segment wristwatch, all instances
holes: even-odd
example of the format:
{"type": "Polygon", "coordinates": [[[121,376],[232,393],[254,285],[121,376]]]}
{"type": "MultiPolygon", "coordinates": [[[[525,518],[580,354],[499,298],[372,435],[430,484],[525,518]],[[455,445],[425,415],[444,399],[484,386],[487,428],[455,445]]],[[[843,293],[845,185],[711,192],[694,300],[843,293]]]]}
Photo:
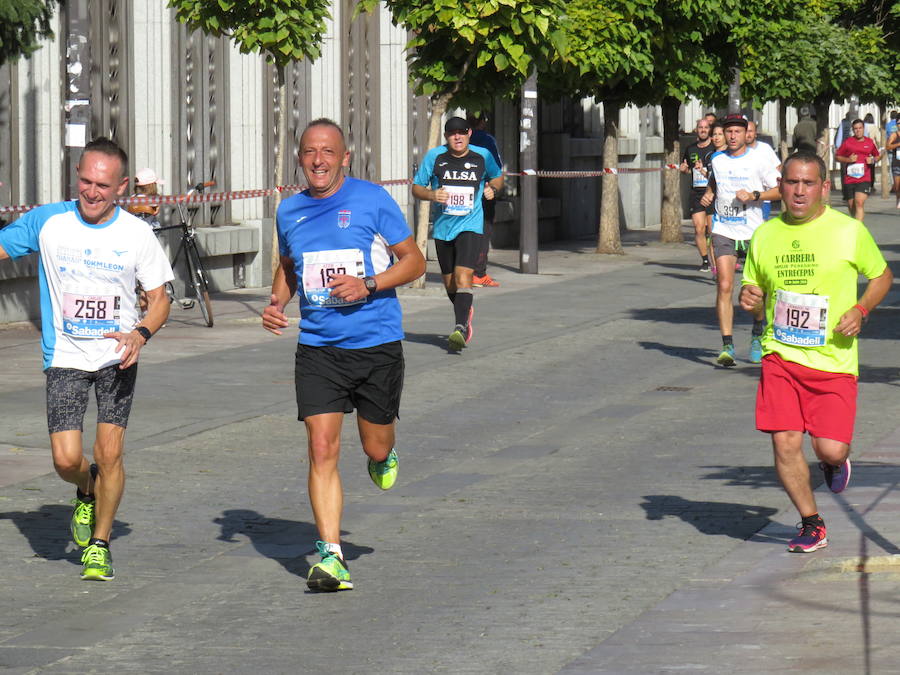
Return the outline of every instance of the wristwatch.
{"type": "Polygon", "coordinates": [[[377,282],[373,276],[367,276],[363,278],[366,289],[370,295],[377,291],[377,282]]]}
{"type": "Polygon", "coordinates": [[[145,342],[149,341],[152,336],[152,334],[149,329],[143,326],[137,326],[133,329],[144,338],[145,342]]]}
{"type": "Polygon", "coordinates": [[[754,201],[758,201],[760,198],[760,192],[755,190],[754,192],[753,190],[754,201]]]}

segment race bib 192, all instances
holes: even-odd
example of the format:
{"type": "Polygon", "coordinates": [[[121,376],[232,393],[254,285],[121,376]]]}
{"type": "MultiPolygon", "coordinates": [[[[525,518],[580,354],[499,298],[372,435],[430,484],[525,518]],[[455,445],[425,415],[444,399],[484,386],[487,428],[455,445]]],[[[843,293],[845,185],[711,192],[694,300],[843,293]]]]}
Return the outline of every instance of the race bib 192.
{"type": "Polygon", "coordinates": [[[776,301],[773,322],[773,334],[775,339],[784,344],[801,347],[818,347],[825,346],[829,299],[825,296],[795,293],[779,289],[776,294],[776,301]]]}
{"type": "Polygon", "coordinates": [[[72,337],[94,339],[103,338],[104,334],[119,331],[120,296],[113,294],[98,294],[94,295],[63,292],[63,333],[72,337]]]}
{"type": "Polygon", "coordinates": [[[363,252],[359,249],[343,249],[308,252],[303,253],[303,291],[309,305],[313,307],[326,307],[347,306],[365,303],[365,299],[351,302],[331,295],[331,290],[328,285],[334,275],[347,275],[361,278],[365,276],[365,270],[363,252]]]}

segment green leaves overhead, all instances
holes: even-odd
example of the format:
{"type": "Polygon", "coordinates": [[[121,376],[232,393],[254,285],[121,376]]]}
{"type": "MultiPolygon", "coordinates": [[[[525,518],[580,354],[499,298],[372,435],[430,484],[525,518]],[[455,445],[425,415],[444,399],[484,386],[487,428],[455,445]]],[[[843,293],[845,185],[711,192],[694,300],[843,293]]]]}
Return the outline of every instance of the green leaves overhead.
{"type": "Polygon", "coordinates": [[[177,19],[193,30],[200,30],[209,35],[230,37],[242,53],[258,52],[263,54],[269,62],[281,67],[304,58],[315,60],[320,54],[320,46],[326,29],[325,20],[329,18],[329,0],[169,0],[168,6],[175,9],[177,19]]]}
{"type": "Polygon", "coordinates": [[[900,91],[897,32],[900,27],[900,15],[893,17],[893,11],[900,7],[900,2],[884,2],[876,0],[811,0],[785,5],[781,12],[765,12],[765,4],[759,1],[762,6],[755,25],[735,24],[733,40],[742,58],[742,78],[747,92],[761,100],[781,99],[797,104],[818,100],[842,100],[855,93],[864,101],[889,101],[895,99],[900,91]]]}
{"type": "MultiPolygon", "coordinates": [[[[566,21],[564,0],[384,0],[395,25],[402,26],[414,36],[407,45],[411,78],[416,92],[434,97],[451,92],[457,105],[480,107],[496,95],[515,95],[532,69],[546,69],[551,63],[566,59],[566,39],[562,26],[566,21]]],[[[379,0],[363,0],[357,7],[356,12],[373,11],[379,0]]]]}
{"type": "Polygon", "coordinates": [[[38,41],[42,38],[53,38],[53,33],[50,27],[50,20],[57,4],[56,0],[0,0],[0,66],[9,61],[15,61],[21,56],[28,56],[39,47],[38,41]]]}
{"type": "Polygon", "coordinates": [[[741,68],[743,94],[759,103],[778,98],[797,103],[823,98],[840,100],[856,93],[864,100],[890,100],[900,93],[900,0],[571,0],[565,4],[569,21],[562,24],[567,42],[567,61],[557,62],[541,76],[541,91],[558,95],[584,95],[639,104],[658,103],[668,96],[683,100],[692,95],[710,103],[724,103],[734,68],[741,68]]]}

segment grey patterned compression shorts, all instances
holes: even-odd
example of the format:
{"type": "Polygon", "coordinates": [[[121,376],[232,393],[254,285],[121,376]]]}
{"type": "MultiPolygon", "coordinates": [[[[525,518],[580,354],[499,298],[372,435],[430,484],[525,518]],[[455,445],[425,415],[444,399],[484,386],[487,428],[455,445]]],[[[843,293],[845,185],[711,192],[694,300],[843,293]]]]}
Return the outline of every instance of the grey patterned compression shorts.
{"type": "Polygon", "coordinates": [[[71,430],[83,430],[83,422],[88,403],[89,389],[94,385],[98,411],[97,423],[107,423],[126,428],[132,404],[137,374],[137,364],[122,371],[117,365],[109,366],[98,371],[85,371],[68,368],[50,368],[45,371],[47,382],[46,391],[48,427],[50,433],[71,430]]]}

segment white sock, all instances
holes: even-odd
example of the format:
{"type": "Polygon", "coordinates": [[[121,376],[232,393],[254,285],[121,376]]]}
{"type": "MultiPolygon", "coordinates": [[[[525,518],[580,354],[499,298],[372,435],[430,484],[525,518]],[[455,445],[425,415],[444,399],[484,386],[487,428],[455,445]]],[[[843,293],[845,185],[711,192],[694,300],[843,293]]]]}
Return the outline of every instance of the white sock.
{"type": "Polygon", "coordinates": [[[341,546],[339,543],[326,543],[326,549],[330,552],[336,554],[342,561],[344,558],[341,546]]]}

